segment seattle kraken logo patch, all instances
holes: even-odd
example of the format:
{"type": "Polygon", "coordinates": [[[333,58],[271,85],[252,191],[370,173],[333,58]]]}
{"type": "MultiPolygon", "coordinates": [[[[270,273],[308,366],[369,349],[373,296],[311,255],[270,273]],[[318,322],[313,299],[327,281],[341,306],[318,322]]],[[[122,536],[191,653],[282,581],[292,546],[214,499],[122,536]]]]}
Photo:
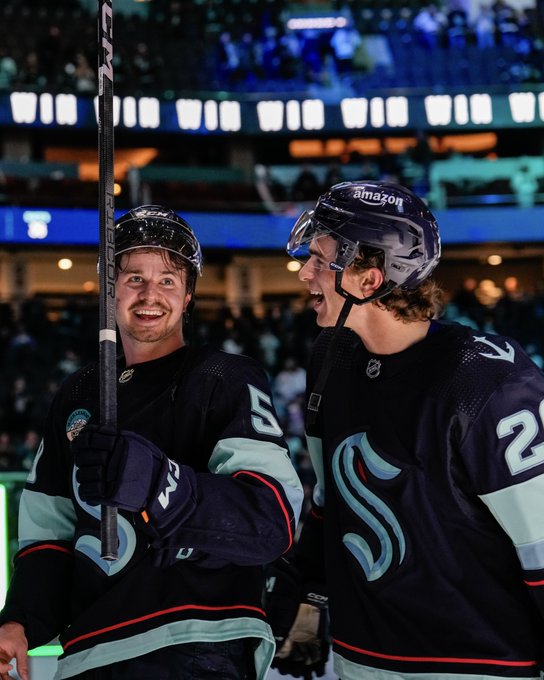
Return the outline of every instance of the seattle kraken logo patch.
{"type": "Polygon", "coordinates": [[[394,513],[383,500],[370,491],[360,467],[361,457],[369,474],[380,480],[392,480],[401,473],[401,469],[388,463],[372,448],[365,433],[358,433],[347,438],[335,449],[332,462],[334,479],[343,499],[364,526],[360,527],[366,535],[370,532],[375,535],[374,548],[362,536],[355,532],[350,532],[343,535],[343,543],[360,565],[368,581],[376,581],[385,575],[387,571],[402,563],[406,552],[406,542],[404,534],[394,513]]]}
{"type": "Polygon", "coordinates": [[[66,427],[66,432],[67,438],[71,441],[77,436],[82,428],[89,422],[91,415],[86,409],[77,409],[71,413],[67,420],[66,427]]]}

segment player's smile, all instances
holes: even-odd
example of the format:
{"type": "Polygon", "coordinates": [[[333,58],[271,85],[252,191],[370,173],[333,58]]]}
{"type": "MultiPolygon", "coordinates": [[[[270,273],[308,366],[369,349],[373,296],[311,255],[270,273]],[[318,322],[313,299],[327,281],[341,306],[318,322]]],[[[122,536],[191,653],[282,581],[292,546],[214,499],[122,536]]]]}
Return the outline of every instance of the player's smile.
{"type": "Polygon", "coordinates": [[[133,310],[133,314],[138,320],[143,322],[147,324],[161,319],[165,316],[167,312],[165,310],[157,308],[144,308],[138,307],[133,310]]]}
{"type": "Polygon", "coordinates": [[[310,290],[309,292],[311,297],[313,298],[313,307],[316,312],[317,312],[319,308],[323,305],[324,301],[324,296],[322,292],[315,290],[310,290]]]}

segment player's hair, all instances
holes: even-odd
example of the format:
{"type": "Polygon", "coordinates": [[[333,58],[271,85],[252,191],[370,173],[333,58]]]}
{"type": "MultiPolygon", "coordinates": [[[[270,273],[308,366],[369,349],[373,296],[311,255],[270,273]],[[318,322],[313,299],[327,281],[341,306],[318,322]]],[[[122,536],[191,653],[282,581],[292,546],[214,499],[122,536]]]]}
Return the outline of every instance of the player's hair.
{"type": "MultiPolygon", "coordinates": [[[[415,288],[411,289],[396,287],[387,295],[378,300],[374,300],[371,304],[393,313],[396,318],[406,323],[437,318],[441,315],[445,305],[444,292],[432,278],[427,278],[415,288]]],[[[349,267],[355,274],[376,267],[384,274],[385,268],[384,252],[360,248],[358,255],[349,267]]]]}

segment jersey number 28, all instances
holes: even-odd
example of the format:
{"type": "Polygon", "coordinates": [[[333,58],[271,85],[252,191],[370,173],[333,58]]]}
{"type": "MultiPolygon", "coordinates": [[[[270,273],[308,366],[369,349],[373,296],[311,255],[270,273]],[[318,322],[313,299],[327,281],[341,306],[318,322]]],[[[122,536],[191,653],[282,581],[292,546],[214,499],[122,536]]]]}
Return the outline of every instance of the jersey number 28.
{"type": "MultiPolygon", "coordinates": [[[[510,435],[518,430],[516,435],[506,449],[505,458],[513,476],[544,462],[544,442],[531,446],[538,434],[539,424],[536,415],[531,411],[524,409],[502,419],[497,426],[497,435],[500,439],[510,435]]],[[[539,411],[540,420],[544,427],[544,399],[540,402],[539,411]]]]}

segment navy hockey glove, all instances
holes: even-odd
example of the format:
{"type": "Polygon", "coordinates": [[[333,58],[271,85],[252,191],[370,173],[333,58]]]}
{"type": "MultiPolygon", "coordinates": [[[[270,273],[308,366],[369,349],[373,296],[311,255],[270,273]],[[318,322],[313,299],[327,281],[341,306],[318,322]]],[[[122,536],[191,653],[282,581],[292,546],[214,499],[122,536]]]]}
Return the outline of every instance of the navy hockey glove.
{"type": "Polygon", "coordinates": [[[93,505],[102,504],[133,512],[139,512],[145,509],[146,520],[152,533],[158,537],[164,535],[166,528],[183,520],[193,508],[193,488],[194,474],[192,470],[170,459],[155,445],[137,433],[117,430],[108,426],[87,425],[71,443],[71,447],[77,469],[76,474],[81,499],[93,505]]]}
{"type": "Polygon", "coordinates": [[[276,641],[277,650],[271,666],[277,669],[280,674],[303,678],[307,680],[324,675],[330,649],[330,643],[328,635],[327,598],[322,589],[300,584],[300,577],[296,568],[283,557],[266,569],[266,583],[265,606],[270,624],[276,641]]]}

